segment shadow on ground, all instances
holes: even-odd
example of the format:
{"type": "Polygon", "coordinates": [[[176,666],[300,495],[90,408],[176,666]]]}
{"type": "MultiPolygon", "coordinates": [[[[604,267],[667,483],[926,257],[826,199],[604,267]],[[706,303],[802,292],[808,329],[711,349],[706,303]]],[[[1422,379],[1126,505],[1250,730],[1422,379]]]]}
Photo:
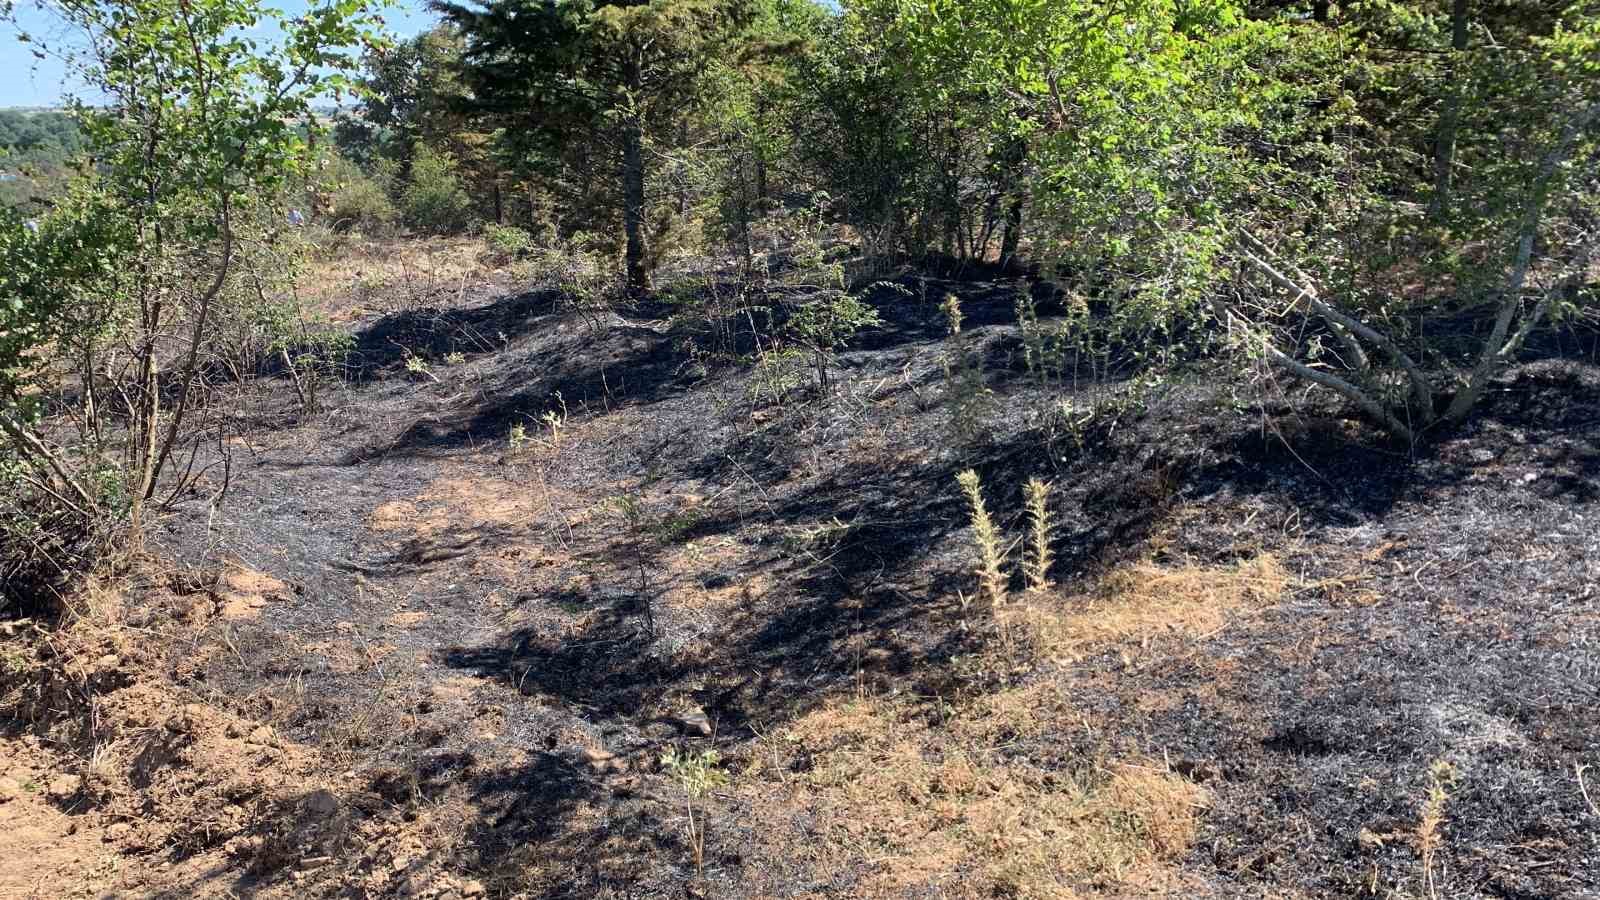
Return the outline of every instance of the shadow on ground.
{"type": "Polygon", "coordinates": [[[469,358],[497,352],[546,324],[546,318],[559,311],[565,297],[554,289],[505,296],[481,306],[450,308],[426,307],[388,314],[360,329],[354,336],[354,345],[346,357],[345,376],[356,382],[406,375],[406,359],[415,356],[433,364],[450,353],[460,353],[469,358]]]}

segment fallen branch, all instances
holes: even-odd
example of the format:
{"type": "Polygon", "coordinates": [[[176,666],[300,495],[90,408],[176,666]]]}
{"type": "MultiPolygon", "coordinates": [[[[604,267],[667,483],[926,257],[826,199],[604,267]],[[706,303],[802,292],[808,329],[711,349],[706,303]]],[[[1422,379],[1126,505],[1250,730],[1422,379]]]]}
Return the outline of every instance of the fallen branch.
{"type": "Polygon", "coordinates": [[[1579,764],[1575,764],[1575,774],[1580,790],[1581,795],[1591,811],[1595,815],[1597,819],[1600,819],[1600,807],[1591,799],[1584,781],[1584,771],[1589,767],[1579,764]]]}

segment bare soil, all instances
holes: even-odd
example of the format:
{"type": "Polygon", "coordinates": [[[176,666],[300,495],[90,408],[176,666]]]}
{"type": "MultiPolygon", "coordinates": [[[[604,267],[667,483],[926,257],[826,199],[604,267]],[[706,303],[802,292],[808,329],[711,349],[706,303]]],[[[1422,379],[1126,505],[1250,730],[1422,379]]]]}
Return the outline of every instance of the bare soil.
{"type": "Polygon", "coordinates": [[[1573,352],[1527,361],[1499,382],[1480,417],[1421,451],[1393,447],[1332,411],[1263,407],[1225,380],[1181,376],[1125,405],[1127,381],[1042,383],[1025,368],[1009,280],[908,279],[913,296],[875,292],[887,322],[837,359],[836,396],[760,403],[753,366],[708,364],[688,352],[696,334],[661,308],[579,315],[548,293],[517,293],[506,274],[469,267],[387,311],[366,291],[344,316],[357,340],[351,376],[305,416],[286,382],[267,378],[238,390],[223,504],[199,490],[163,522],[147,559],[69,629],[13,628],[0,686],[14,717],[0,740],[0,839],[0,896],[471,897],[1600,897],[1600,371],[1573,352]],[[1032,475],[1053,482],[1055,589],[1015,597],[998,616],[974,607],[971,538],[954,473],[971,466],[1007,532],[1021,535],[1021,484],[1032,475]],[[961,340],[993,393],[972,430],[955,421],[945,363],[961,340]],[[666,750],[715,751],[723,780],[695,798],[660,760],[666,750]],[[934,299],[958,293],[967,319],[960,339],[946,335],[934,299]],[[1077,434],[1053,414],[1063,398],[1100,411],[1077,434]],[[406,370],[407,353],[429,360],[428,376],[406,370]]]}

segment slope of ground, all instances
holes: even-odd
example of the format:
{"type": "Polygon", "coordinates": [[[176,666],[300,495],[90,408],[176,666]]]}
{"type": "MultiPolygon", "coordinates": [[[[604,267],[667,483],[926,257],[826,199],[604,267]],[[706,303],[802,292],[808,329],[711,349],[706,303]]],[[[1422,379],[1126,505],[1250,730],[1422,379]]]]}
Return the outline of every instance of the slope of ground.
{"type": "MultiPolygon", "coordinates": [[[[122,675],[82,675],[103,715],[99,740],[38,763],[87,780],[53,808],[82,818],[83,846],[49,883],[125,895],[650,897],[1207,896],[1600,897],[1600,702],[1599,373],[1576,361],[1532,362],[1502,381],[1480,419],[1419,457],[1380,448],[1350,423],[1245,408],[1225,383],[1184,382],[1122,404],[1128,385],[1041,384],[1024,367],[1010,283],[936,281],[873,296],[890,322],[837,360],[839,393],[827,403],[762,401],[768,371],[699,365],[661,310],[579,315],[548,294],[510,292],[505,275],[464,266],[393,310],[346,311],[358,345],[355,377],[302,417],[286,384],[266,380],[239,394],[225,504],[192,497],[156,536],[164,558],[122,586],[129,612],[104,627],[121,645],[84,650],[122,675]],[[1016,534],[1025,478],[1052,479],[1057,589],[1016,597],[997,617],[971,606],[973,554],[954,473],[971,465],[982,474],[992,510],[1016,534]],[[956,344],[924,297],[963,297],[962,352],[983,361],[983,394],[946,375],[956,344]],[[127,875],[88,876],[105,847],[127,875]],[[1059,412],[1065,396],[1093,421],[1059,412]]],[[[8,754],[46,718],[6,735],[8,754]]]]}

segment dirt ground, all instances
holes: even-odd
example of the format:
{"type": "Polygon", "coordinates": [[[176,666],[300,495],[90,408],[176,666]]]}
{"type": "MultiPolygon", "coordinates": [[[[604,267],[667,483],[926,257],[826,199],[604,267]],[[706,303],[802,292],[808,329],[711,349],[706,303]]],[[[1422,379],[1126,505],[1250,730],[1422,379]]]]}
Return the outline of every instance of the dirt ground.
{"type": "Polygon", "coordinates": [[[887,321],[836,360],[836,397],[764,402],[770,372],[697,358],[692,327],[663,308],[581,314],[491,268],[464,265],[395,299],[369,285],[325,300],[357,339],[350,380],[330,387],[323,411],[302,415],[286,382],[264,378],[232,396],[225,503],[211,503],[223,460],[154,535],[151,557],[108,585],[76,631],[12,625],[0,687],[14,718],[0,733],[0,897],[1413,897],[1600,898],[1600,371],[1573,352],[1528,361],[1499,382],[1481,417],[1422,452],[1391,447],[1330,411],[1291,415],[1218,380],[1182,377],[1138,394],[1130,383],[1035,378],[1024,363],[1011,281],[929,279],[872,295],[887,321]],[[970,466],[981,473],[989,506],[1008,535],[1022,535],[1022,482],[1050,480],[1055,586],[980,609],[967,516],[954,474],[970,466]],[[956,353],[981,362],[976,395],[946,373],[956,353]],[[936,302],[958,293],[967,324],[949,337],[936,302]]]}

